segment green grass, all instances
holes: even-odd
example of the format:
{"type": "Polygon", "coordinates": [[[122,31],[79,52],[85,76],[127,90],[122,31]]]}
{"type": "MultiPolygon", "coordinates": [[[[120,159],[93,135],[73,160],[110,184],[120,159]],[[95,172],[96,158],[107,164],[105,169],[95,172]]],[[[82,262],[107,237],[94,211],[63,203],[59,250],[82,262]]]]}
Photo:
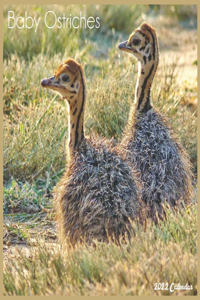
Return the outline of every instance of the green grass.
{"type": "Polygon", "coordinates": [[[36,238],[36,242],[31,244],[30,237],[26,241],[31,245],[27,254],[24,247],[17,249],[5,264],[3,281],[4,285],[4,295],[170,295],[197,295],[197,205],[192,205],[181,212],[173,213],[168,211],[168,220],[156,226],[149,221],[146,223],[146,229],[133,225],[135,233],[132,237],[131,241],[125,240],[118,246],[112,242],[107,244],[95,242],[95,247],[84,244],[78,244],[72,250],[68,244],[61,248],[56,244],[45,243],[41,236],[36,238]],[[189,291],[185,291],[177,290],[172,293],[168,290],[154,290],[155,283],[161,282],[170,285],[174,283],[182,285],[192,285],[193,289],[189,291]]]}
{"type": "Polygon", "coordinates": [[[4,196],[3,209],[5,214],[12,213],[26,212],[27,213],[34,213],[40,211],[44,206],[48,206],[49,204],[48,193],[48,186],[50,183],[47,178],[46,182],[42,185],[40,182],[40,187],[34,183],[31,184],[28,182],[23,183],[19,181],[12,180],[4,187],[3,192],[4,196]]]}
{"type": "MultiPolygon", "coordinates": [[[[67,135],[67,106],[60,96],[41,88],[40,83],[41,79],[52,75],[59,64],[70,56],[79,61],[84,67],[86,75],[87,97],[85,116],[85,134],[94,134],[119,141],[127,121],[131,105],[134,100],[134,96],[137,73],[137,64],[132,57],[120,52],[117,48],[118,42],[126,38],[131,31],[141,23],[141,14],[147,13],[153,9],[146,5],[116,6],[37,6],[4,6],[4,35],[3,118],[4,150],[3,154],[4,164],[4,199],[3,204],[5,223],[4,231],[5,235],[4,244],[15,248],[15,244],[25,243],[30,254],[21,250],[14,255],[10,254],[4,266],[4,295],[54,295],[159,295],[168,293],[163,291],[153,291],[153,285],[157,282],[192,284],[194,289],[189,294],[197,294],[197,276],[196,272],[197,256],[197,205],[184,209],[182,213],[169,213],[167,221],[155,226],[148,220],[146,229],[133,225],[137,234],[132,236],[132,242],[122,242],[121,248],[113,243],[105,244],[97,243],[95,248],[88,245],[78,245],[72,250],[68,245],[62,249],[55,243],[49,243],[50,238],[46,228],[54,230],[52,203],[52,191],[65,169],[66,162],[65,151],[67,135]],[[52,31],[40,27],[37,34],[18,30],[7,30],[7,10],[14,10],[17,15],[27,12],[42,17],[51,8],[59,15],[69,12],[76,16],[81,10],[94,17],[99,16],[102,20],[100,31],[90,30],[63,30],[52,31]],[[47,239],[45,245],[41,240],[41,234],[47,239]],[[31,240],[36,237],[36,243],[31,240]]],[[[153,104],[169,117],[169,122],[189,154],[195,174],[197,173],[197,109],[190,104],[197,96],[197,82],[180,84],[179,78],[181,74],[175,61],[173,65],[161,60],[152,88],[153,104]]],[[[168,15],[165,7],[159,7],[168,15]]],[[[172,294],[184,294],[180,290],[172,294]]]]}

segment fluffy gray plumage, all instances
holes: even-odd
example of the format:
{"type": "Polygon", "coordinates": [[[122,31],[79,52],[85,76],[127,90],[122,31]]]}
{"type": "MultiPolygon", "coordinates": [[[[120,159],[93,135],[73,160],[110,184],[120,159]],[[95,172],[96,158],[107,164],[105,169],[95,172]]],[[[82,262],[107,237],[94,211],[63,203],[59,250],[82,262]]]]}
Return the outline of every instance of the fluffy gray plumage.
{"type": "Polygon", "coordinates": [[[179,143],[173,132],[167,124],[167,120],[159,112],[152,108],[152,109],[144,113],[136,111],[132,114],[133,118],[129,123],[121,144],[125,150],[127,159],[133,164],[140,175],[140,179],[142,184],[142,200],[146,203],[149,210],[149,215],[152,219],[157,220],[156,211],[158,212],[158,215],[161,219],[163,211],[162,206],[166,202],[172,207],[178,204],[179,200],[184,200],[185,204],[189,202],[193,193],[192,182],[192,176],[191,167],[187,155],[179,143]]]}
{"type": "Polygon", "coordinates": [[[127,231],[129,233],[129,219],[134,220],[141,212],[141,204],[139,198],[138,188],[133,169],[114,151],[110,142],[103,140],[98,140],[91,138],[90,140],[82,142],[72,161],[67,167],[66,171],[61,180],[57,185],[55,189],[55,202],[58,222],[60,226],[61,237],[68,235],[70,242],[73,244],[84,237],[88,243],[94,238],[100,241],[108,241],[108,235],[116,240],[127,231]]]}

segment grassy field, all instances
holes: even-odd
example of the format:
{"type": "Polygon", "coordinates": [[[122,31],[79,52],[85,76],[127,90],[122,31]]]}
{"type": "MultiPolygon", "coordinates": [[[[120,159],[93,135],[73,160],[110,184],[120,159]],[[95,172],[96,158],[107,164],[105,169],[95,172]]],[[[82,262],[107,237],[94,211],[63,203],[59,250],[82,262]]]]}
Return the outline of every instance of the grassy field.
{"type": "Polygon", "coordinates": [[[8,235],[10,234],[15,241],[21,239],[25,245],[14,249],[10,245],[9,255],[5,258],[4,277],[4,294],[9,295],[126,295],[197,295],[197,209],[195,204],[182,213],[178,212],[175,214],[169,213],[167,221],[156,226],[149,221],[146,225],[146,228],[140,228],[133,224],[136,233],[132,237],[131,241],[126,240],[122,242],[120,247],[111,242],[107,244],[96,242],[95,247],[84,244],[77,244],[75,248],[71,250],[69,246],[61,248],[55,241],[50,243],[54,236],[52,232],[45,232],[43,237],[30,238],[30,233],[26,232],[24,226],[18,224],[14,229],[10,226],[5,229],[8,235]],[[185,291],[177,290],[171,293],[169,289],[172,283],[192,286],[194,289],[185,291]],[[166,290],[155,290],[156,283],[165,283],[165,288],[169,285],[166,290]]]}
{"type": "Polygon", "coordinates": [[[92,133],[119,141],[128,118],[130,106],[134,99],[137,65],[133,58],[120,52],[117,48],[118,42],[126,39],[129,33],[137,27],[144,19],[168,33],[167,39],[158,28],[160,47],[160,64],[153,85],[152,92],[153,104],[169,117],[170,124],[179,137],[181,142],[189,154],[195,175],[197,175],[197,112],[196,108],[197,90],[197,81],[196,77],[197,59],[194,55],[180,62],[175,58],[175,52],[182,58],[189,53],[190,47],[196,47],[196,15],[194,6],[151,7],[142,5],[122,6],[8,6],[4,7],[4,67],[3,88],[4,114],[3,118],[4,142],[4,199],[3,203],[4,217],[4,295],[47,295],[126,295],[197,294],[197,207],[196,202],[176,213],[168,212],[168,220],[156,226],[148,221],[145,228],[134,225],[135,229],[131,242],[123,241],[120,247],[111,242],[109,244],[97,243],[95,248],[87,245],[79,245],[74,249],[60,247],[56,235],[52,205],[52,190],[65,170],[65,147],[67,136],[67,108],[61,97],[39,87],[41,79],[52,75],[59,64],[70,56],[80,62],[84,67],[86,75],[87,95],[85,118],[86,135],[92,133]],[[99,16],[102,21],[100,29],[89,30],[59,29],[51,30],[39,25],[37,33],[28,30],[8,29],[7,22],[8,10],[13,10],[17,16],[23,15],[25,11],[30,15],[43,17],[48,10],[52,10],[58,15],[70,13],[77,16],[81,11],[88,16],[99,16]],[[154,291],[155,282],[188,284],[194,286],[192,291],[154,291]],[[177,40],[179,30],[181,38],[177,40]],[[188,23],[188,16],[193,24],[188,23]],[[188,77],[183,77],[186,72],[188,77]]]}

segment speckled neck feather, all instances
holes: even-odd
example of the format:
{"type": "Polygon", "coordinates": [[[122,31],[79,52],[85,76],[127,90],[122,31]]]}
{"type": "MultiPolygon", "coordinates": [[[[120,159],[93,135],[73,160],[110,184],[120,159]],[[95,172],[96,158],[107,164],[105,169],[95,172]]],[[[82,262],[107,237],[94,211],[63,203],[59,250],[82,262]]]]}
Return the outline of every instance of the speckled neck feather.
{"type": "Polygon", "coordinates": [[[136,106],[138,111],[143,112],[147,112],[152,107],[151,102],[150,91],[151,93],[151,87],[153,80],[154,76],[156,72],[159,60],[159,53],[157,39],[156,33],[154,30],[154,32],[149,29],[148,31],[147,31],[149,35],[149,39],[151,36],[151,41],[152,46],[151,53],[148,57],[144,56],[143,55],[143,59],[140,63],[139,61],[138,74],[138,78],[136,88],[135,96],[135,100],[136,106]]]}
{"type": "Polygon", "coordinates": [[[72,93],[73,100],[73,104],[70,103],[70,100],[68,101],[69,107],[68,131],[68,154],[70,159],[74,158],[73,157],[74,151],[78,148],[80,144],[84,139],[84,115],[85,95],[85,82],[82,70],[80,70],[81,78],[80,87],[78,93],[73,96],[73,94],[72,93]]]}

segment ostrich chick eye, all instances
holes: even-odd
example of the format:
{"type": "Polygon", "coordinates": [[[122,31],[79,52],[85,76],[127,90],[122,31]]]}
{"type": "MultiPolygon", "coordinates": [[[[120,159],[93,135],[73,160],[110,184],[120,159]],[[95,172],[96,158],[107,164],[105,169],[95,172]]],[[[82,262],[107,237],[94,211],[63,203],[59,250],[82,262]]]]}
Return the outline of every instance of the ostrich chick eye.
{"type": "Polygon", "coordinates": [[[61,79],[62,77],[63,82],[69,82],[70,80],[69,76],[66,74],[62,75],[61,79]]]}
{"type": "Polygon", "coordinates": [[[136,46],[140,44],[140,40],[138,39],[133,39],[133,41],[132,42],[134,46],[136,46]]]}

